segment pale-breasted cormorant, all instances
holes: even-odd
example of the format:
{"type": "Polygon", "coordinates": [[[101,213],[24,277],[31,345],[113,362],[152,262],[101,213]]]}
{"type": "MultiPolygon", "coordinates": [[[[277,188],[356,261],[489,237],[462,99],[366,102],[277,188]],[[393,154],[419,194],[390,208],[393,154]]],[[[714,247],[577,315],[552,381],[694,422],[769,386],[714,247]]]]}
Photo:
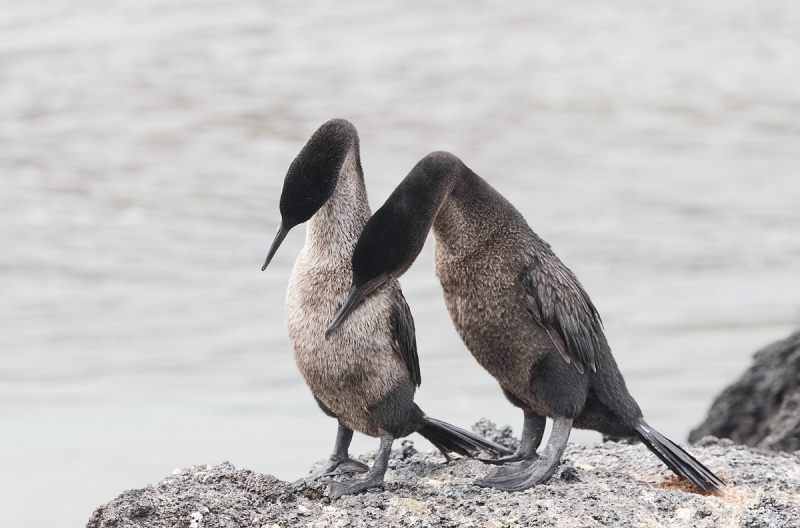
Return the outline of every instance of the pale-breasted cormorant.
{"type": "Polygon", "coordinates": [[[349,121],[334,119],[323,124],[311,137],[289,167],[280,198],[281,224],[262,269],[266,268],[290,228],[307,221],[306,242],[295,263],[288,287],[286,301],[286,322],[297,365],[321,409],[340,423],[334,450],[327,465],[308,478],[344,472],[368,472],[365,478],[343,483],[331,483],[331,498],[382,485],[393,440],[417,431],[445,454],[473,455],[481,449],[498,453],[510,451],[474,434],[426,416],[412,399],[421,381],[413,319],[397,281],[389,280],[355,311],[333,339],[325,340],[325,327],[347,297],[352,277],[351,256],[358,237],[370,216],[361,163],[357,131],[349,121]],[[380,438],[380,448],[372,468],[350,458],[348,449],[354,430],[380,438]]]}
{"type": "Polygon", "coordinates": [[[558,259],[549,246],[531,230],[520,213],[506,199],[452,154],[434,151],[417,164],[365,226],[353,253],[353,283],[347,300],[326,332],[334,340],[349,313],[356,313],[360,302],[371,302],[370,292],[396,279],[409,268],[421,250],[432,225],[436,241],[435,263],[448,311],[461,338],[475,358],[499,383],[509,401],[524,411],[522,443],[508,465],[495,469],[476,483],[514,492],[546,481],[552,475],[565,448],[572,427],[591,429],[615,437],[639,437],[667,466],[705,492],[719,491],[724,483],[692,456],[648,425],[634,399],[630,395],[609,348],[597,310],[574,274],[558,259]],[[545,417],[553,417],[553,432],[540,458],[536,451],[543,437],[545,417]]]}

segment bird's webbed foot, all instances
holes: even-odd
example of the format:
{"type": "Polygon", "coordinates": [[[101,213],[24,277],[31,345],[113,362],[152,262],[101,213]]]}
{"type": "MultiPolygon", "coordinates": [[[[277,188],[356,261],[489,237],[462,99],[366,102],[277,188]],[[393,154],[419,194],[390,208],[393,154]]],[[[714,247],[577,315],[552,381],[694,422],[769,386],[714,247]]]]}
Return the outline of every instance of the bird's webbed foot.
{"type": "Polygon", "coordinates": [[[350,494],[355,494],[370,488],[379,487],[383,485],[385,473],[387,469],[391,448],[394,438],[388,435],[382,437],[378,453],[372,466],[367,473],[364,478],[351,480],[346,482],[330,482],[329,496],[331,500],[335,500],[343,495],[350,494]]]}
{"type": "Polygon", "coordinates": [[[339,462],[336,467],[331,469],[326,475],[346,474],[353,473],[364,473],[369,471],[369,466],[361,462],[351,458],[339,462]]]}
{"type": "MultiPolygon", "coordinates": [[[[526,454],[522,454],[518,451],[511,455],[495,459],[489,459],[479,458],[475,459],[490,465],[495,465],[500,466],[518,462],[531,458],[530,456],[526,456],[526,454]]],[[[533,458],[537,458],[539,454],[534,454],[533,458]]]]}
{"type": "Polygon", "coordinates": [[[516,473],[529,467],[540,457],[535,452],[533,456],[523,455],[515,453],[514,455],[491,461],[484,461],[490,464],[494,464],[498,466],[491,469],[482,480],[486,481],[502,477],[516,473]]]}
{"type": "Polygon", "coordinates": [[[475,480],[474,484],[483,487],[490,487],[504,491],[511,492],[524,490],[547,481],[554,472],[559,460],[552,462],[544,459],[540,459],[535,461],[522,461],[527,463],[518,467],[510,466],[495,469],[507,471],[493,475],[489,474],[482,479],[475,480]]]}
{"type": "Polygon", "coordinates": [[[346,482],[330,482],[329,496],[331,500],[335,500],[344,495],[355,494],[370,488],[382,487],[384,480],[384,475],[368,474],[364,479],[356,479],[346,482]]]}
{"type": "Polygon", "coordinates": [[[547,445],[541,457],[525,460],[492,470],[487,476],[474,482],[477,486],[490,487],[510,492],[523,490],[547,481],[555,471],[566,446],[572,424],[572,418],[558,417],[554,419],[553,430],[547,445]]]}
{"type": "Polygon", "coordinates": [[[506,476],[527,468],[540,457],[536,451],[540,444],[544,433],[547,418],[526,410],[521,440],[519,447],[514,454],[494,460],[480,460],[486,463],[503,467],[493,468],[482,480],[486,481],[506,476]]]}
{"type": "Polygon", "coordinates": [[[352,439],[353,431],[345,426],[340,421],[338,428],[334,450],[327,463],[321,468],[307,476],[294,482],[295,486],[305,482],[310,482],[325,476],[342,474],[367,472],[370,468],[362,463],[351,458],[348,453],[348,449],[352,439]]]}
{"type": "Polygon", "coordinates": [[[306,477],[294,482],[297,484],[304,482],[310,482],[325,476],[330,476],[342,474],[357,473],[363,473],[369,471],[369,467],[365,464],[353,459],[349,457],[343,458],[331,457],[327,463],[321,468],[315,471],[306,477]]]}

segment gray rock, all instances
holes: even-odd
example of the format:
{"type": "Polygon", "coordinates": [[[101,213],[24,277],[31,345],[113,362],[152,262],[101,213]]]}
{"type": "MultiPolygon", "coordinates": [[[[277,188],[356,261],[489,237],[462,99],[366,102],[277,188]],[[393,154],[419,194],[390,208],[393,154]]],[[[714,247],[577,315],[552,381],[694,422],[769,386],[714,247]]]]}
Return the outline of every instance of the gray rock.
{"type": "Polygon", "coordinates": [[[786,339],[773,344],[755,354],[753,366],[735,383],[724,390],[713,404],[705,421],[689,435],[690,442],[694,442],[707,435],[731,439],[737,443],[773,450],[792,452],[800,449],[800,330],[786,339]]]}
{"type": "MultiPolygon", "coordinates": [[[[458,459],[446,464],[439,453],[419,453],[408,440],[393,452],[384,488],[332,501],[327,497],[329,479],[295,486],[272,477],[237,468],[228,463],[177,470],[154,486],[125,492],[115,499],[97,508],[88,523],[87,528],[172,527],[198,528],[237,527],[405,527],[412,526],[425,527],[595,527],[604,526],[627,527],[663,526],[678,527],[800,527],[800,459],[793,454],[765,452],[734,444],[730,441],[707,437],[690,450],[728,484],[725,495],[705,496],[688,491],[642,444],[607,443],[589,446],[570,444],[554,477],[546,484],[516,494],[475,487],[471,481],[487,472],[490,467],[473,459],[458,459]]],[[[509,429],[496,430],[489,421],[482,421],[477,427],[496,440],[511,437],[509,429]]],[[[359,458],[369,464],[373,452],[359,458]]],[[[333,480],[348,480],[351,476],[335,476],[333,480]]]]}

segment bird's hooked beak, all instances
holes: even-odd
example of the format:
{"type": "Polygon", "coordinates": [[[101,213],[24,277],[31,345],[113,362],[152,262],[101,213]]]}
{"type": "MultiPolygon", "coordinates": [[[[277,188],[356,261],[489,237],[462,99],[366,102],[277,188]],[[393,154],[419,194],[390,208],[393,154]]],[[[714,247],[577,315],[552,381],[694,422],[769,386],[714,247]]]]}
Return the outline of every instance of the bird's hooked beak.
{"type": "Polygon", "coordinates": [[[388,274],[383,274],[358,287],[353,285],[350,290],[349,294],[343,305],[334,317],[325,333],[326,341],[330,336],[344,321],[347,317],[365,298],[391,278],[388,274]]]}
{"type": "Polygon", "coordinates": [[[273,257],[277,250],[288,233],[289,229],[285,229],[282,222],[278,229],[278,232],[272,244],[267,257],[261,269],[263,271],[266,269],[273,257]]]}

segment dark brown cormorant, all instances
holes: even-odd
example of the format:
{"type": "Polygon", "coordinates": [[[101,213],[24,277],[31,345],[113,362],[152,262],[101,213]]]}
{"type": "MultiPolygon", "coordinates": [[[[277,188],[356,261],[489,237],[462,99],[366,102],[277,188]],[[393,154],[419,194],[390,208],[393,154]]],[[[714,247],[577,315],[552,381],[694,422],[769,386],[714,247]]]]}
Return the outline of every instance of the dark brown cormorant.
{"type": "Polygon", "coordinates": [[[559,260],[548,245],[532,231],[520,213],[508,201],[452,154],[436,151],[421,160],[367,223],[356,245],[352,259],[353,283],[347,300],[325,334],[335,340],[350,314],[356,314],[361,302],[370,303],[372,291],[383,291],[382,285],[397,279],[409,268],[421,250],[431,226],[436,239],[435,262],[448,310],[460,336],[476,360],[498,381],[507,399],[525,412],[520,450],[504,460],[508,465],[494,469],[476,484],[512,491],[522,490],[550,479],[565,448],[572,426],[595,430],[614,437],[639,437],[667,466],[705,492],[719,491],[724,483],[692,456],[648,425],[634,399],[630,395],[609,348],[597,310],[574,274],[559,260]],[[553,433],[540,457],[536,452],[543,435],[546,416],[553,418],[553,433]]]}
{"type": "Polygon", "coordinates": [[[474,434],[426,416],[412,400],[421,381],[412,316],[396,280],[384,281],[383,287],[353,313],[334,338],[326,340],[324,334],[326,326],[347,296],[352,277],[351,256],[358,237],[370,214],[361,166],[358,135],[353,125],[346,120],[334,119],[323,124],[311,137],[289,167],[280,199],[281,224],[262,269],[266,268],[289,230],[300,223],[307,222],[306,242],[296,261],[288,287],[286,301],[286,322],[297,365],[321,409],[340,422],[335,447],[328,464],[309,478],[338,473],[368,471],[366,478],[344,483],[331,483],[331,498],[382,485],[393,440],[418,431],[446,455],[453,452],[469,456],[483,449],[497,453],[509,451],[474,434]],[[372,469],[350,458],[348,449],[354,430],[380,438],[380,448],[372,469]]]}

